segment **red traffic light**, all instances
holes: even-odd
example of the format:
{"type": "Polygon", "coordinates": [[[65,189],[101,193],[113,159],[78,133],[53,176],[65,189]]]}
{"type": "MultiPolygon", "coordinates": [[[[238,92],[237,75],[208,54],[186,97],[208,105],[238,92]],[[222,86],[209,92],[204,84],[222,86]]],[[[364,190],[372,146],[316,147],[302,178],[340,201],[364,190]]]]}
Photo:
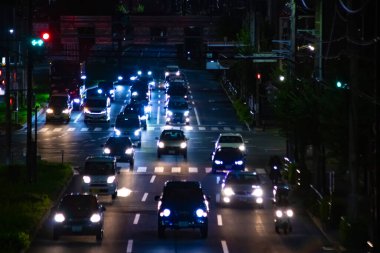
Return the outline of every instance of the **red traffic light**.
{"type": "Polygon", "coordinates": [[[257,73],[256,77],[257,79],[261,79],[261,74],[259,73],[257,73]]]}
{"type": "Polygon", "coordinates": [[[45,42],[46,41],[50,39],[50,34],[48,32],[44,32],[43,34],[42,32],[42,38],[45,42]]]}

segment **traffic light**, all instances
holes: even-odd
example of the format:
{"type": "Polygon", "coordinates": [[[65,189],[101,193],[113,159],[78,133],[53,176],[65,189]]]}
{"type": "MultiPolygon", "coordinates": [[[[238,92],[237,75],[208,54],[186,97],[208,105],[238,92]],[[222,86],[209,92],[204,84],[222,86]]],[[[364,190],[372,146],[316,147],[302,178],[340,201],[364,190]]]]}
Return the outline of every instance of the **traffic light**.
{"type": "Polygon", "coordinates": [[[51,37],[49,32],[43,32],[37,37],[33,37],[31,40],[31,45],[34,47],[40,47],[44,46],[45,42],[49,41],[50,37],[51,37]]]}
{"type": "Polygon", "coordinates": [[[348,89],[348,84],[341,81],[336,81],[336,87],[339,89],[348,89]]]}

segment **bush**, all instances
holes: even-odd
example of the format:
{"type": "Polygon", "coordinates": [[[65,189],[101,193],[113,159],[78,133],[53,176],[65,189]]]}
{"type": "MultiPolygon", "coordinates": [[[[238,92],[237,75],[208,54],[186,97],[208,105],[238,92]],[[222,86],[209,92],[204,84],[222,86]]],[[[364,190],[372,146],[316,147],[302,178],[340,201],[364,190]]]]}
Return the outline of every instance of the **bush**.
{"type": "Polygon", "coordinates": [[[0,234],[0,246],[1,244],[0,252],[15,253],[27,248],[30,246],[31,240],[29,234],[25,232],[3,232],[1,233],[0,234]]]}

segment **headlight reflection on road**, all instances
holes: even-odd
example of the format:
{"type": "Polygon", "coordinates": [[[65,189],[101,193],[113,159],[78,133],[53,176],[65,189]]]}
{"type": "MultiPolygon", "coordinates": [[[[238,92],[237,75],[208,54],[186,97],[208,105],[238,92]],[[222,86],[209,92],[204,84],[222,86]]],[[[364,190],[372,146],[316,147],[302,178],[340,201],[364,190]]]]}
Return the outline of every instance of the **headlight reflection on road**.
{"type": "Polygon", "coordinates": [[[121,187],[123,188],[118,189],[117,193],[118,197],[128,197],[132,192],[133,191],[125,187],[121,187]]]}

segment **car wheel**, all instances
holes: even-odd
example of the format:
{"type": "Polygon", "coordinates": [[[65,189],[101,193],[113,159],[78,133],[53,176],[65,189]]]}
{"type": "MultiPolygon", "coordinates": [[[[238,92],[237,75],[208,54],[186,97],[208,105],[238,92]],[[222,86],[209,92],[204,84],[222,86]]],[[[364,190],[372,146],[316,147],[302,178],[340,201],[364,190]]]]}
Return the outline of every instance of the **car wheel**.
{"type": "Polygon", "coordinates": [[[96,240],[97,242],[101,242],[103,238],[103,231],[101,228],[101,231],[100,229],[96,235],[96,240]]]}
{"type": "Polygon", "coordinates": [[[58,240],[59,238],[59,234],[54,228],[53,233],[53,240],[58,240]]]}
{"type": "Polygon", "coordinates": [[[205,225],[204,226],[200,228],[201,238],[205,239],[206,237],[207,239],[208,233],[208,227],[209,226],[205,225]]]}
{"type": "Polygon", "coordinates": [[[112,195],[112,199],[116,199],[117,195],[117,191],[115,191],[112,195]]]}
{"type": "Polygon", "coordinates": [[[130,169],[132,170],[134,166],[134,161],[132,161],[134,160],[130,161],[130,169]]]}
{"type": "Polygon", "coordinates": [[[158,234],[159,239],[160,238],[164,238],[165,236],[165,227],[160,224],[158,224],[158,232],[157,230],[158,234]]]}

